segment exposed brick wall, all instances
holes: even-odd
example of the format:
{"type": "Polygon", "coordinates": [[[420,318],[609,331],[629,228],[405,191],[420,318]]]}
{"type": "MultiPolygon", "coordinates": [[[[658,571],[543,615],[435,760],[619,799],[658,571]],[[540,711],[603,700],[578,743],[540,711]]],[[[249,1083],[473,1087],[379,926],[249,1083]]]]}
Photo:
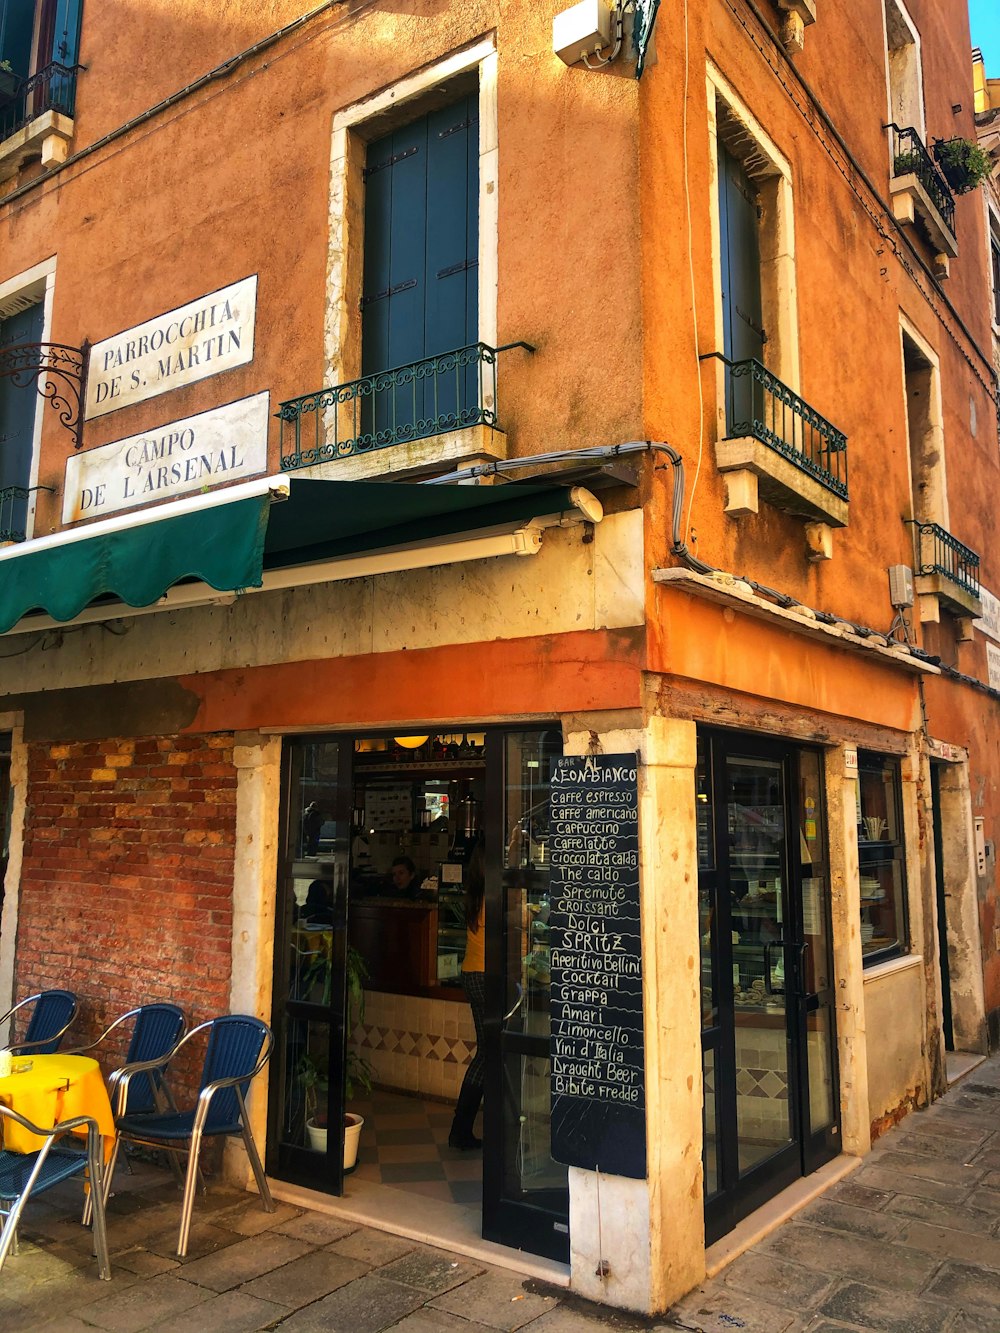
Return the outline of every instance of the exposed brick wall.
{"type": "MultiPolygon", "coordinates": [[[[231,734],[103,741],[29,746],[27,807],[16,952],[16,998],[47,987],[65,987],[80,996],[81,1011],[73,1030],[74,1045],[93,1039],[113,1018],[143,1002],[166,999],[185,1009],[190,1025],[227,1011],[230,982],[236,784],[231,734]]],[[[121,1048],[112,1046],[102,1062],[111,1064],[121,1048]]]]}

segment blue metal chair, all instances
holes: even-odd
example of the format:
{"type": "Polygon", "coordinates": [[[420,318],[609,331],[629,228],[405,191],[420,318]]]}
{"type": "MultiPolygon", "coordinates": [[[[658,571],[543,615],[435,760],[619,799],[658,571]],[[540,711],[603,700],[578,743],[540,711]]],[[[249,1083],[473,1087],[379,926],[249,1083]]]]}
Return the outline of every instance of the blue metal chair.
{"type": "Polygon", "coordinates": [[[116,1120],[119,1136],[139,1145],[162,1149],[172,1153],[187,1152],[188,1158],[177,1253],[180,1258],[186,1254],[198,1172],[198,1160],[203,1136],[242,1136],[265,1211],[273,1212],[275,1208],[248,1121],[245,1100],[250,1081],[265,1068],[273,1045],[273,1036],[268,1026],[254,1016],[228,1015],[205,1022],[188,1033],[165,1059],[129,1064],[120,1073],[116,1091],[121,1104],[128,1106],[131,1080],[164,1066],[198,1035],[208,1032],[208,1043],[204,1060],[197,1103],[192,1110],[120,1114],[116,1120]]]}
{"type": "Polygon", "coordinates": [[[24,1117],[0,1104],[0,1133],[8,1120],[44,1139],[43,1147],[29,1154],[0,1150],[0,1270],[10,1251],[17,1253],[17,1227],[25,1205],[32,1194],[40,1193],[76,1175],[86,1175],[90,1183],[90,1197],[93,1201],[93,1233],[100,1278],[110,1280],[111,1275],[105,1218],[102,1140],[96,1120],[82,1116],[61,1122],[51,1129],[40,1128],[24,1117]],[[87,1130],[87,1147],[58,1146],[58,1140],[84,1126],[87,1130]]]}
{"type": "MultiPolygon", "coordinates": [[[[92,1052],[121,1026],[134,1019],[134,1024],[123,1067],[113,1070],[108,1079],[110,1101],[116,1115],[165,1111],[176,1107],[162,1067],[150,1069],[140,1074],[127,1086],[127,1102],[118,1094],[124,1069],[134,1064],[168,1060],[183,1035],[186,1021],[183,1011],[175,1005],[167,1003],[151,1003],[133,1009],[117,1018],[90,1044],[72,1049],[66,1054],[84,1054],[92,1052]]],[[[117,1140],[105,1170],[105,1197],[110,1192],[118,1154],[117,1140]]],[[[83,1221],[86,1225],[90,1219],[90,1198],[89,1194],[84,1209],[83,1221]]]]}
{"type": "Polygon", "coordinates": [[[14,1054],[53,1054],[58,1050],[63,1036],[74,1020],[78,1011],[78,1001],[74,993],[53,988],[25,998],[15,1005],[0,1019],[0,1034],[5,1030],[5,1025],[18,1011],[30,1005],[34,1005],[24,1038],[10,1047],[14,1054]]]}
{"type": "MultiPolygon", "coordinates": [[[[124,1061],[124,1068],[135,1064],[168,1059],[183,1035],[186,1020],[184,1013],[178,1006],[167,1003],[151,1003],[134,1008],[116,1019],[90,1044],[70,1049],[66,1054],[86,1054],[94,1051],[118,1028],[134,1019],[132,1033],[124,1061]]],[[[109,1092],[116,1114],[130,1114],[175,1108],[162,1068],[152,1068],[129,1084],[127,1105],[121,1106],[115,1102],[123,1068],[112,1070],[109,1079],[109,1092]]]]}

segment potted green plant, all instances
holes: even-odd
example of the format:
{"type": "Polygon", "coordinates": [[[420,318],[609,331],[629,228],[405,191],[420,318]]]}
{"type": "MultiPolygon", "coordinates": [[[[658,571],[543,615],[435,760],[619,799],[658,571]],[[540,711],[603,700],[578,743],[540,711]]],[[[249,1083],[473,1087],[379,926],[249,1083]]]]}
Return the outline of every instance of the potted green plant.
{"type": "Polygon", "coordinates": [[[974,141],[961,138],[954,138],[946,141],[936,140],[933,145],[934,156],[952,191],[957,194],[964,194],[974,189],[990,176],[995,166],[992,156],[974,141]]]}
{"type": "Polygon", "coordinates": [[[893,174],[896,178],[919,172],[922,162],[920,154],[914,151],[901,151],[895,155],[893,163],[893,174]]]}
{"type": "Polygon", "coordinates": [[[16,94],[21,81],[13,70],[9,60],[0,60],[0,101],[5,101],[13,98],[16,94]]]}
{"type": "MultiPolygon", "coordinates": [[[[325,1105],[328,1086],[328,1071],[324,1062],[317,1061],[307,1051],[300,1060],[295,1073],[303,1092],[306,1131],[310,1146],[314,1151],[325,1152],[327,1148],[328,1130],[325,1105]]],[[[364,985],[368,972],[364,959],[353,946],[348,946],[346,963],[347,973],[347,1033],[364,1020],[364,985]]],[[[369,1062],[355,1050],[349,1047],[346,1052],[345,1073],[345,1101],[351,1103],[359,1089],[369,1094],[372,1087],[373,1069],[369,1062]]],[[[350,1170],[355,1166],[363,1117],[354,1112],[344,1111],[344,1170],[350,1170]]],[[[329,998],[330,983],[328,978],[323,978],[325,995],[329,998]]],[[[327,973],[332,972],[332,964],[326,962],[327,973]]]]}

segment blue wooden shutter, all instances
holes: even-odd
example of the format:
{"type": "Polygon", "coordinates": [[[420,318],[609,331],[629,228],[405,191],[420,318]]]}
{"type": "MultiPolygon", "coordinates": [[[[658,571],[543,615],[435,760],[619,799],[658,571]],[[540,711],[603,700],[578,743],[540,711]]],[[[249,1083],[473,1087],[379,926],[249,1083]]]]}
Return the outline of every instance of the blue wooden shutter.
{"type": "MultiPolygon", "coordinates": [[[[719,149],[719,178],[724,354],[731,361],[739,362],[752,358],[762,362],[765,339],[762,318],[758,205],[757,191],[738,160],[720,142],[719,149]]],[[[752,413],[752,379],[748,376],[738,379],[727,378],[727,417],[730,431],[737,424],[749,420],[752,413]]]]}
{"type": "MultiPolygon", "coordinates": [[[[362,374],[370,375],[458,349],[478,340],[478,97],[473,94],[454,105],[432,113],[369,145],[366,162],[365,243],[362,316],[362,374]]],[[[365,431],[374,431],[373,443],[419,437],[461,422],[479,401],[476,369],[414,378],[391,391],[376,393],[373,408],[366,414],[365,431]]]]}
{"type": "MultiPolygon", "coordinates": [[[[30,484],[35,416],[39,400],[35,383],[31,382],[25,387],[16,387],[9,378],[0,379],[0,493],[11,487],[27,488],[30,484]]],[[[23,343],[35,343],[41,341],[43,325],[43,307],[39,303],[0,322],[0,349],[23,343]]],[[[25,529],[28,501],[0,495],[0,539],[9,540],[13,534],[23,535],[25,529]]]]}
{"type": "Polygon", "coordinates": [[[35,0],[0,0],[0,59],[10,63],[13,73],[24,79],[29,75],[35,16],[35,0]]]}

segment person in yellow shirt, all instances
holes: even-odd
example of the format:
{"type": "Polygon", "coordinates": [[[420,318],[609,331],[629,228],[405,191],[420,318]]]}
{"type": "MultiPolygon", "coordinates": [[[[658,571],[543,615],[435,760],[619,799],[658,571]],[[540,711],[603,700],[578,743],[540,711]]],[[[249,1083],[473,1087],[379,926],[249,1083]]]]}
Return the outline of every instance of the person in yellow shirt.
{"type": "Polygon", "coordinates": [[[485,875],[483,845],[478,842],[469,859],[465,876],[465,909],[467,938],[462,970],[462,984],[471,1009],[475,1026],[477,1046],[463,1079],[448,1140],[450,1148],[464,1151],[482,1149],[482,1140],[474,1134],[474,1124],[483,1096],[485,1061],[483,1051],[485,1008],[485,940],[484,911],[485,875]]]}

